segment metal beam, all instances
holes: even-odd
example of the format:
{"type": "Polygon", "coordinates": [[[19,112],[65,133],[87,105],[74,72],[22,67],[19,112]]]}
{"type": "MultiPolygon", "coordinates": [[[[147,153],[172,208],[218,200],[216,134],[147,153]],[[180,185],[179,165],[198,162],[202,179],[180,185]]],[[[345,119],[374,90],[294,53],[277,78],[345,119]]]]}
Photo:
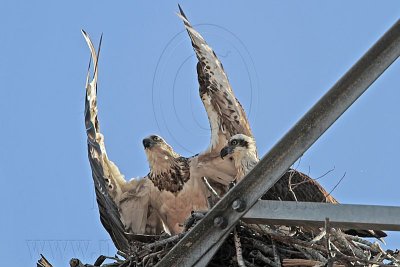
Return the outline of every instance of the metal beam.
{"type": "Polygon", "coordinates": [[[329,218],[329,222],[332,227],[347,229],[364,229],[379,230],[400,231],[400,207],[389,206],[367,205],[337,204],[287,201],[274,201],[260,200],[243,216],[242,220],[248,223],[261,224],[280,225],[314,226],[323,227],[325,222],[325,218],[329,218]]]}
{"type": "Polygon", "coordinates": [[[400,21],[397,21],[359,61],[328,91],[262,159],[246,177],[229,191],[189,233],[169,252],[157,266],[193,266],[220,240],[233,228],[236,223],[266,191],[272,187],[286,171],[351,105],[400,55],[400,21]],[[232,205],[235,200],[241,200],[245,207],[234,210],[232,205]]]}

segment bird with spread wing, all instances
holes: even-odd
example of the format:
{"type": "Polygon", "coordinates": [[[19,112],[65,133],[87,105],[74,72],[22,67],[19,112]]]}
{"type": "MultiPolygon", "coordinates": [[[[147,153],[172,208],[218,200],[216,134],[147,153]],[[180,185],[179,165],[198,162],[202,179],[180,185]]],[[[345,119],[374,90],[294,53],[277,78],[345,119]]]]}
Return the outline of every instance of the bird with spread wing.
{"type": "Polygon", "coordinates": [[[162,231],[163,227],[155,209],[151,205],[150,200],[154,187],[151,181],[145,177],[140,179],[133,179],[127,182],[115,164],[108,159],[104,142],[104,137],[101,133],[97,113],[97,90],[98,68],[98,56],[90,39],[87,33],[82,30],[83,35],[90,49],[94,72],[91,80],[90,77],[90,64],[87,76],[86,85],[85,112],[85,123],[87,136],[88,152],[89,161],[91,166],[97,201],[99,208],[101,222],[110,235],[114,243],[119,250],[127,252],[129,249],[129,238],[127,233],[144,234],[158,234],[162,231]]]}
{"type": "MultiPolygon", "coordinates": [[[[267,200],[295,201],[310,202],[320,202],[338,204],[339,202],[326,191],[317,181],[302,173],[292,169],[291,169],[283,175],[283,176],[272,188],[265,193],[262,199],[267,200]]],[[[239,134],[233,136],[226,145],[220,152],[220,156],[228,161],[233,161],[237,172],[236,180],[240,181],[245,176],[256,166],[259,161],[256,150],[254,140],[253,138],[243,134],[239,134]]],[[[372,237],[381,238],[387,236],[385,232],[376,230],[346,230],[346,233],[363,237],[372,237]]]]}
{"type": "Polygon", "coordinates": [[[214,51],[208,45],[200,34],[194,30],[180,7],[179,15],[183,21],[190,38],[198,60],[197,69],[199,88],[199,94],[207,113],[211,130],[211,139],[209,147],[203,152],[191,157],[184,157],[175,152],[171,146],[162,138],[157,135],[152,135],[145,138],[143,142],[150,169],[148,176],[160,192],[151,201],[158,211],[167,231],[172,234],[180,233],[183,229],[182,223],[190,216],[192,211],[206,211],[209,207],[207,200],[212,196],[204,184],[202,178],[207,177],[208,181],[221,193],[225,192],[229,183],[235,179],[235,169],[233,163],[224,161],[220,156],[220,150],[231,136],[238,133],[252,135],[246,115],[241,105],[234,95],[224,70],[214,51]]]}
{"type": "Polygon", "coordinates": [[[227,187],[234,179],[236,174],[236,170],[232,162],[225,161],[220,158],[220,151],[231,137],[236,134],[243,134],[253,137],[246,114],[242,106],[235,96],[232,89],[222,64],[213,50],[206,42],[202,36],[193,28],[180,6],[179,7],[180,12],[178,15],[183,21],[198,60],[197,69],[199,88],[199,94],[208,116],[211,132],[211,140],[208,148],[197,156],[197,160],[193,175],[195,177],[207,177],[213,185],[217,187],[222,184],[223,188],[219,191],[226,191],[227,187]]]}

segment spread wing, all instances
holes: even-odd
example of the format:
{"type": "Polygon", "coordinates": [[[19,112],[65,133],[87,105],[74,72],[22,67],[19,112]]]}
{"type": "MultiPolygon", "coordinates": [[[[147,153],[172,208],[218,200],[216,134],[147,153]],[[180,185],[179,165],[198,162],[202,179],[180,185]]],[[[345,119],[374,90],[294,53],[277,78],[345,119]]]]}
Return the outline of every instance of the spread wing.
{"type": "Polygon", "coordinates": [[[241,133],[251,137],[253,137],[247,117],[240,103],[236,98],[234,94],[222,65],[215,53],[202,37],[191,25],[180,6],[179,5],[180,13],[178,15],[183,21],[187,31],[191,39],[192,44],[198,60],[197,67],[199,86],[199,93],[207,113],[211,129],[211,142],[206,153],[218,153],[233,135],[241,133]]]}
{"type": "Polygon", "coordinates": [[[135,234],[144,234],[156,232],[158,233],[161,225],[158,216],[154,216],[154,212],[150,206],[150,201],[151,181],[145,178],[140,180],[133,180],[127,183],[124,177],[114,163],[108,159],[104,143],[104,138],[100,131],[97,113],[97,87],[98,71],[97,66],[98,59],[93,45],[88,34],[82,30],[83,35],[89,47],[93,64],[94,72],[92,80],[90,82],[90,71],[88,70],[86,85],[85,112],[85,123],[86,127],[89,161],[91,166],[97,201],[99,209],[101,221],[104,227],[110,235],[117,248],[122,251],[129,251],[129,246],[128,237],[126,231],[135,234]]]}

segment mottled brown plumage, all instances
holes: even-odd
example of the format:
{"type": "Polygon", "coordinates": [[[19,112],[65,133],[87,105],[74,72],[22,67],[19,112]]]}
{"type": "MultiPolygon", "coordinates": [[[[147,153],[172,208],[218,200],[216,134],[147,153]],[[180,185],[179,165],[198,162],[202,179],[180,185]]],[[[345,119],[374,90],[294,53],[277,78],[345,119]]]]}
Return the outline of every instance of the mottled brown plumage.
{"type": "MultiPolygon", "coordinates": [[[[317,181],[302,173],[292,169],[291,169],[283,175],[281,179],[276,182],[273,187],[266,192],[261,199],[268,200],[294,201],[311,202],[321,202],[337,204],[340,203],[328,193],[317,181]]],[[[241,134],[232,137],[224,148],[220,152],[221,157],[226,159],[228,161],[234,161],[237,171],[237,175],[236,179],[239,181],[243,178],[255,167],[259,160],[255,152],[255,147],[252,138],[241,134]]],[[[347,233],[364,237],[374,237],[379,238],[387,236],[383,231],[361,230],[346,230],[347,233]]]]}
{"type": "Polygon", "coordinates": [[[91,166],[97,201],[99,209],[101,222],[111,237],[114,243],[118,249],[125,252],[129,252],[129,238],[126,232],[138,234],[159,234],[162,230],[162,223],[155,210],[150,203],[150,194],[153,190],[154,186],[148,178],[134,179],[127,182],[115,164],[108,159],[104,142],[104,138],[100,131],[97,113],[97,98],[98,59],[93,45],[88,35],[83,30],[82,32],[91,52],[91,58],[93,62],[94,73],[92,80],[88,69],[86,85],[85,110],[85,121],[87,137],[89,162],[91,166]]]}
{"type": "Polygon", "coordinates": [[[204,39],[191,25],[180,6],[179,5],[180,13],[179,15],[183,21],[192,43],[192,46],[196,54],[198,61],[197,66],[197,70],[199,86],[199,94],[207,113],[211,130],[211,141],[209,147],[203,154],[210,156],[218,155],[221,149],[234,134],[244,134],[248,136],[253,136],[250,127],[247,117],[240,103],[235,97],[227,76],[221,63],[213,49],[208,45],[204,39]]]}

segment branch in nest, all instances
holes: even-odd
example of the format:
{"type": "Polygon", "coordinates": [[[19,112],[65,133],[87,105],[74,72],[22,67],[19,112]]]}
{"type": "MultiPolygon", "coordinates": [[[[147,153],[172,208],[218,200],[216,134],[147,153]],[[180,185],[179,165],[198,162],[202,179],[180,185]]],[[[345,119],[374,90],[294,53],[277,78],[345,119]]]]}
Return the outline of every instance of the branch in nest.
{"type": "Polygon", "coordinates": [[[263,255],[260,251],[256,250],[253,251],[249,254],[256,259],[265,263],[271,266],[275,267],[279,267],[276,263],[263,255]]]}
{"type": "Polygon", "coordinates": [[[237,262],[239,266],[240,267],[246,267],[243,257],[242,252],[240,238],[237,231],[236,226],[233,230],[234,236],[234,241],[236,252],[236,256],[237,262]]]}

